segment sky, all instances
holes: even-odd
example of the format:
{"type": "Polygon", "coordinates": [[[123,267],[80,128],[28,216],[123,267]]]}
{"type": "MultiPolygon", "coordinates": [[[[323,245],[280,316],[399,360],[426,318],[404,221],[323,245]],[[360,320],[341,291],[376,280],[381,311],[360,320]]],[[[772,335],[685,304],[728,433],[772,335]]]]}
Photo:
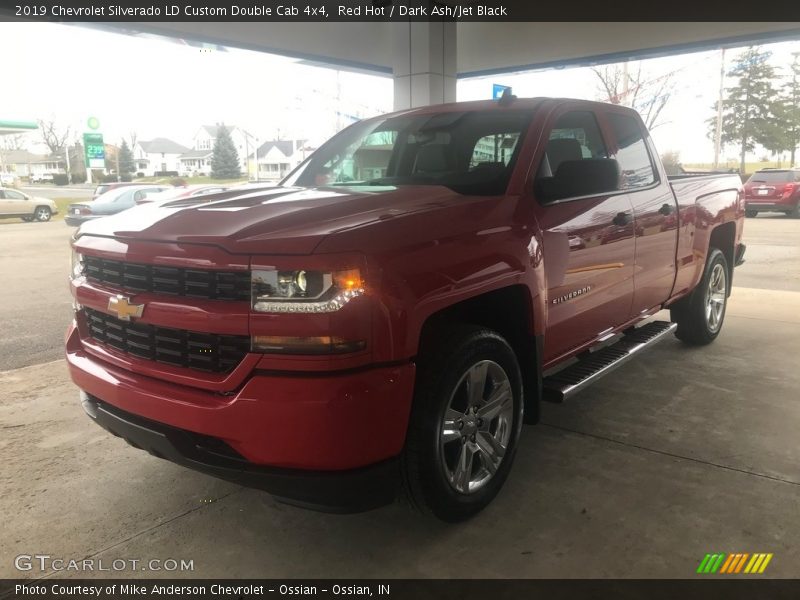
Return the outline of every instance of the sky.
{"type": "MultiPolygon", "coordinates": [[[[720,74],[722,54],[720,50],[690,53],[641,61],[645,80],[654,82],[649,88],[657,88],[662,77],[672,73],[673,93],[651,131],[654,142],[660,153],[678,152],[683,163],[712,163],[714,154],[714,143],[707,135],[708,127],[706,120],[715,115],[713,107],[719,96],[720,74]]],[[[550,69],[532,72],[498,75],[459,81],[458,100],[471,100],[488,97],[494,83],[511,86],[518,97],[539,96],[571,97],[602,101],[599,79],[589,66],[559,69],[550,69]]],[[[763,48],[772,52],[770,63],[779,68],[778,74],[786,75],[793,60],[792,52],[800,52],[800,42],[784,42],[772,44],[763,44],[763,48]]],[[[738,148],[730,146],[723,149],[720,160],[730,159],[731,166],[738,166],[738,148]]],[[[731,69],[742,49],[728,49],[725,53],[725,72],[731,69]]],[[[758,150],[747,160],[758,160],[766,153],[758,150]]],[[[729,87],[738,83],[735,79],[725,77],[724,86],[729,87]]],[[[629,64],[629,72],[634,72],[638,67],[639,60],[629,64]]]]}
{"type": "MultiPolygon", "coordinates": [[[[134,37],[91,28],[50,23],[0,23],[0,56],[4,56],[3,80],[9,84],[0,107],[0,119],[19,120],[53,119],[79,136],[89,116],[98,118],[107,143],[118,143],[135,131],[139,141],[164,136],[189,147],[198,127],[219,122],[242,127],[260,140],[297,138],[319,143],[355,119],[392,111],[392,78],[299,64],[290,58],[237,49],[202,49],[152,37],[134,37]]],[[[676,151],[684,163],[705,163],[713,161],[713,143],[707,136],[706,119],[712,116],[719,89],[720,50],[643,60],[643,72],[650,81],[670,73],[675,89],[652,134],[659,152],[676,151]]],[[[555,96],[601,99],[598,77],[587,67],[572,67],[458,80],[458,100],[490,99],[493,83],[512,86],[516,96],[555,96]]],[[[800,41],[764,45],[774,53],[771,62],[787,73],[793,52],[800,52],[800,41]]],[[[29,150],[43,151],[35,134],[30,137],[29,150]]],[[[721,157],[736,160],[737,148],[727,147],[721,157]]],[[[729,69],[738,51],[727,50],[725,66],[729,69]]]]}

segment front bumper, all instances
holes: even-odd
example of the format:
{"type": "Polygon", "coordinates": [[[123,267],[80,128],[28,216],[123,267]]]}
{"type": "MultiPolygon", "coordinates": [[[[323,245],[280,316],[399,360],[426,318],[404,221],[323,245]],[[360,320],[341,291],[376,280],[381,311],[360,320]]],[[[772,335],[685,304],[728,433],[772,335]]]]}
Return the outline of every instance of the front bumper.
{"type": "Polygon", "coordinates": [[[308,508],[333,512],[357,512],[372,509],[392,502],[397,493],[400,481],[397,460],[393,458],[365,468],[333,472],[261,467],[244,460],[219,440],[145,419],[118,409],[81,391],[81,399],[85,411],[97,424],[137,448],[145,450],[151,454],[191,469],[248,487],[264,490],[282,501],[308,508]]]}
{"type": "Polygon", "coordinates": [[[306,506],[338,511],[362,510],[387,502],[395,495],[396,483],[390,483],[388,475],[396,473],[392,463],[402,451],[410,412],[415,370],[412,363],[340,373],[281,373],[254,371],[234,392],[220,393],[142,375],[107,363],[86,351],[74,326],[68,331],[66,355],[71,378],[86,395],[98,424],[163,458],[222,478],[268,491],[284,500],[306,506]],[[184,441],[194,435],[226,450],[222,456],[210,457],[184,441]]]}

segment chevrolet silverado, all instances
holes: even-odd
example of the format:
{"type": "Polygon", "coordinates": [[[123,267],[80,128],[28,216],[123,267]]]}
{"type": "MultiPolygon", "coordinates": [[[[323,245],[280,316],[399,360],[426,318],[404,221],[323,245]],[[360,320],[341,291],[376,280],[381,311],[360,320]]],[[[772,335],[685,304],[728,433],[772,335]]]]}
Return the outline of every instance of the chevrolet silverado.
{"type": "Polygon", "coordinates": [[[476,514],[495,497],[509,474],[524,424],[537,422],[540,401],[564,401],[672,332],[686,344],[709,344],[720,334],[735,266],[743,261],[744,200],[738,175],[668,178],[639,114],[622,106],[567,99],[519,99],[507,94],[501,100],[429,106],[360,121],[331,138],[276,187],[253,188],[142,206],[82,225],[74,237],[70,283],[76,314],[65,339],[68,365],[86,412],[97,424],[154,455],[218,477],[265,490],[286,502],[333,511],[359,511],[389,503],[401,492],[416,506],[446,521],[459,521],[476,514]],[[670,321],[653,319],[664,308],[670,311],[670,321]]]}

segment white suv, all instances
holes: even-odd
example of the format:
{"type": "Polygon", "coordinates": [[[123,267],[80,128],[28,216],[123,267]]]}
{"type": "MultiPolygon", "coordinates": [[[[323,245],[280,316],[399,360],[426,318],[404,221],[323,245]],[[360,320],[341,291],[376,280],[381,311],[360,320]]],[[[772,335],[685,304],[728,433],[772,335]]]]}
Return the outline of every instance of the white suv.
{"type": "Polygon", "coordinates": [[[0,187],[0,218],[18,217],[27,222],[35,220],[38,221],[49,221],[51,217],[59,212],[56,203],[52,200],[39,197],[31,196],[18,190],[0,187]]]}

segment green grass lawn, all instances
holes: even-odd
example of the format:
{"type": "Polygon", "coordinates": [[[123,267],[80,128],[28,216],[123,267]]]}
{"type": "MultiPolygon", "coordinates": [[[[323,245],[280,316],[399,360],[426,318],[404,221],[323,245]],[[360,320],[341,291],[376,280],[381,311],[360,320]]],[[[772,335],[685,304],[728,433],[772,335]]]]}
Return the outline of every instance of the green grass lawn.
{"type": "Polygon", "coordinates": [[[62,220],[65,215],[69,205],[73,203],[85,202],[91,199],[88,198],[59,198],[54,200],[58,209],[58,214],[52,217],[53,220],[62,220]]]}
{"type": "MultiPolygon", "coordinates": [[[[790,166],[787,160],[780,163],[776,161],[768,161],[766,162],[746,162],[746,173],[750,174],[760,169],[769,168],[789,168],[790,166]]],[[[713,169],[713,163],[682,163],[683,167],[687,169],[699,168],[700,169],[713,169]]],[[[726,163],[721,163],[720,168],[731,168],[739,170],[739,162],[728,162],[726,163]]]]}

